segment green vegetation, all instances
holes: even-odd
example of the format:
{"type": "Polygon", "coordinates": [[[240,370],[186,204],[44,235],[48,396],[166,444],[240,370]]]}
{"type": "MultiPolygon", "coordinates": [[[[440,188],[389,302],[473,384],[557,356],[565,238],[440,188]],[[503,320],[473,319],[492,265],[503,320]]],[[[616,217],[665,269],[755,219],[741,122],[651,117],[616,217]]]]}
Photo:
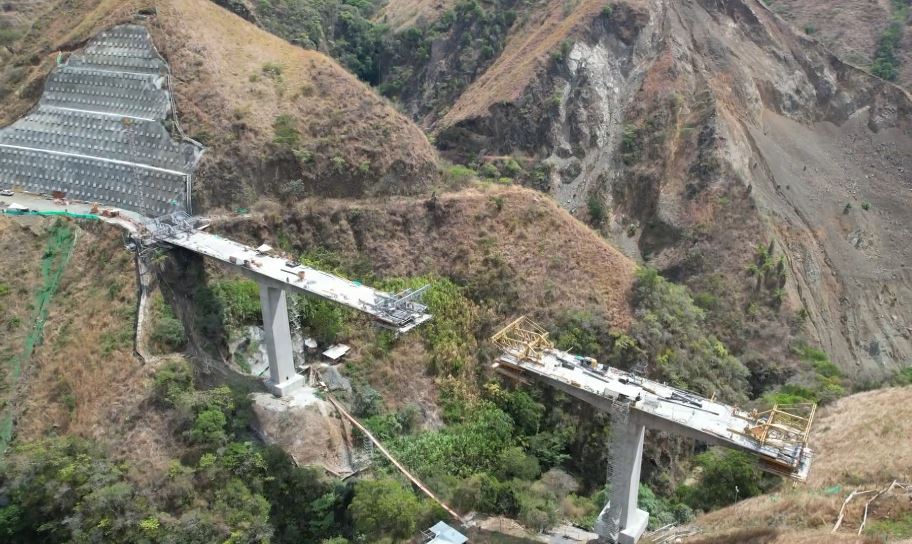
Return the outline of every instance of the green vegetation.
{"type": "Polygon", "coordinates": [[[596,227],[602,226],[607,218],[608,212],[602,199],[595,195],[591,195],[587,202],[587,208],[591,224],[596,227]]]}
{"type": "Polygon", "coordinates": [[[643,268],[638,271],[634,292],[637,322],[631,327],[631,333],[643,350],[648,361],[656,361],[658,375],[675,385],[709,396],[715,393],[728,402],[740,402],[746,399],[748,369],[730,353],[725,345],[710,333],[705,323],[706,317],[705,311],[696,305],[685,287],[668,282],[653,269],[643,268]]]}
{"type": "Polygon", "coordinates": [[[367,480],[358,482],[356,486],[356,494],[349,507],[357,531],[371,542],[378,542],[385,539],[407,540],[416,534],[417,521],[421,513],[423,506],[414,493],[392,478],[383,478],[378,480],[367,480]]]}
{"type": "Polygon", "coordinates": [[[785,258],[784,254],[775,256],[775,243],[771,241],[768,245],[758,244],[755,248],[753,260],[747,268],[748,275],[755,278],[755,294],[769,297],[767,302],[778,308],[784,300],[784,288],[787,280],[785,258]]]}
{"type": "Polygon", "coordinates": [[[244,279],[227,279],[217,281],[212,284],[211,289],[219,304],[225,325],[234,329],[244,326],[258,323],[261,318],[261,311],[259,295],[259,287],[255,281],[244,279]]]}
{"type": "Polygon", "coordinates": [[[762,475],[754,460],[747,454],[731,450],[712,449],[695,457],[694,461],[701,471],[699,482],[693,486],[680,486],[678,490],[679,498],[695,509],[712,510],[763,493],[765,484],[762,475]]]}
{"type": "Polygon", "coordinates": [[[0,28],[0,46],[5,46],[13,44],[21,35],[19,31],[13,28],[5,27],[7,28],[0,28]]]}
{"type": "Polygon", "coordinates": [[[621,142],[621,154],[624,164],[629,166],[635,163],[639,160],[641,149],[641,131],[638,126],[631,124],[624,124],[621,142]]]}
{"type": "Polygon", "coordinates": [[[826,353],[803,343],[797,343],[791,351],[809,368],[798,378],[800,382],[784,384],[776,390],[764,395],[764,399],[769,405],[781,404],[792,404],[812,402],[824,404],[831,402],[845,394],[842,375],[838,367],[830,361],[826,353]]]}
{"type": "Polygon", "coordinates": [[[912,537],[912,514],[907,513],[901,517],[894,519],[885,519],[873,520],[866,525],[865,534],[880,538],[886,541],[894,541],[912,537]]]}
{"type": "Polygon", "coordinates": [[[207,391],[195,390],[189,368],[184,362],[167,363],[154,377],[158,409],[173,411],[180,425],[175,431],[193,452],[171,462],[170,468],[154,486],[138,484],[136,468],[110,459],[98,445],[78,438],[66,437],[16,445],[4,461],[0,477],[0,492],[7,500],[0,509],[0,535],[11,542],[278,542],[313,542],[346,536],[341,523],[346,512],[345,485],[325,479],[318,469],[298,467],[278,448],[258,446],[246,438],[247,417],[246,394],[223,387],[207,391]]]}
{"type": "Polygon", "coordinates": [[[294,308],[295,314],[300,321],[305,331],[322,344],[330,344],[335,342],[337,338],[344,330],[346,319],[351,315],[350,311],[336,303],[307,296],[299,296],[294,299],[294,308]]]}
{"type": "Polygon", "coordinates": [[[457,187],[465,185],[477,177],[478,174],[472,169],[462,165],[451,165],[443,168],[443,174],[447,185],[449,185],[457,187]]]}
{"type": "Polygon", "coordinates": [[[909,14],[909,3],[905,0],[890,0],[893,12],[889,23],[879,39],[871,70],[873,74],[887,80],[894,81],[899,74],[900,60],[897,54],[902,41],[904,28],[909,14]]]}
{"type": "Polygon", "coordinates": [[[273,124],[274,134],[274,141],[275,143],[292,147],[296,146],[300,140],[300,134],[297,128],[297,123],[294,116],[283,114],[276,117],[273,124]]]}
{"type": "Polygon", "coordinates": [[[264,76],[274,80],[278,80],[281,78],[283,71],[283,67],[277,63],[267,62],[262,66],[261,70],[264,76]]]}
{"type": "Polygon", "coordinates": [[[169,353],[181,350],[186,343],[186,337],[182,323],[176,318],[170,305],[166,303],[160,292],[152,296],[151,307],[151,331],[149,337],[150,348],[157,354],[169,353]]]}

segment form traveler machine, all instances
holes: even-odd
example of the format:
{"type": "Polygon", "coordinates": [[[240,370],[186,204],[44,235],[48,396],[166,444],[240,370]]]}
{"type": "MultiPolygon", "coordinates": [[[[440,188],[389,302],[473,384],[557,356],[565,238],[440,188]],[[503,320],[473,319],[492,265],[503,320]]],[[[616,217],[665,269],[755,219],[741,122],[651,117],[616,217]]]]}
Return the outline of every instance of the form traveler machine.
{"type": "Polygon", "coordinates": [[[762,470],[802,481],[807,478],[813,454],[807,446],[809,432],[816,409],[815,404],[778,405],[765,412],[746,412],[725,404],[621,370],[598,364],[595,360],[555,349],[544,329],[525,317],[520,317],[491,338],[503,351],[493,366],[500,373],[523,382],[533,379],[546,383],[610,414],[613,422],[609,456],[610,499],[598,518],[595,529],[603,542],[636,543],[647,528],[648,513],[636,508],[645,428],[655,429],[689,437],[704,443],[736,449],[756,456],[762,470]]]}

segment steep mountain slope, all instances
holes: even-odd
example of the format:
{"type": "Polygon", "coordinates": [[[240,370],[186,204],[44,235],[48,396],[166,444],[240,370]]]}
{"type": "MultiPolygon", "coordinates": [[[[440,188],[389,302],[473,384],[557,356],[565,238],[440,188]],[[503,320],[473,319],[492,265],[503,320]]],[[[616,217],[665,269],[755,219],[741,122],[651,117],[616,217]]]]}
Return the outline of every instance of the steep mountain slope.
{"type": "Polygon", "coordinates": [[[436,154],[420,130],[331,60],[319,53],[303,50],[262,31],[238,17],[204,0],[160,0],[155,2],[82,0],[49,4],[45,12],[33,12],[32,28],[8,46],[12,52],[0,78],[3,100],[0,122],[11,122],[33,104],[58,51],[72,50],[105,26],[136,19],[149,27],[159,50],[171,64],[175,99],[180,120],[188,134],[204,143],[208,149],[195,178],[195,201],[198,209],[251,204],[260,194],[292,199],[315,193],[337,196],[408,194],[424,191],[437,177],[436,154]]]}
{"type": "Polygon", "coordinates": [[[895,480],[907,483],[912,477],[912,460],[907,449],[900,446],[912,439],[909,415],[912,388],[906,387],[866,392],[846,397],[822,410],[812,430],[811,445],[815,452],[815,459],[807,484],[779,490],[774,494],[755,497],[697,518],[694,525],[703,529],[703,535],[685,542],[755,542],[759,543],[850,542],[908,542],[909,534],[896,534],[890,522],[901,529],[912,514],[909,497],[902,492],[886,494],[871,506],[863,536],[856,536],[863,514],[864,503],[873,495],[864,495],[850,503],[838,534],[830,534],[845,499],[853,490],[883,489],[895,480]]]}
{"type": "Polygon", "coordinates": [[[400,98],[416,118],[435,132],[438,147],[454,161],[476,164],[516,159],[522,169],[515,177],[545,190],[576,215],[600,224],[618,246],[700,291],[721,299],[728,342],[745,358],[760,353],[761,367],[792,356],[782,337],[819,341],[846,373],[866,379],[888,376],[912,357],[912,316],[905,311],[911,296],[904,239],[909,236],[912,220],[907,205],[910,186],[910,97],[906,92],[840,61],[814,41],[799,34],[758,0],[618,1],[603,9],[587,2],[520,7],[501,48],[447,107],[428,112],[412,104],[426,104],[420,89],[429,92],[428,71],[469,50],[449,40],[455,30],[430,32],[430,59],[413,70],[420,92],[405,83],[400,98]]]}
{"type": "MultiPolygon", "coordinates": [[[[876,58],[880,39],[888,29],[896,7],[903,4],[905,0],[836,0],[832,1],[776,0],[768,3],[771,9],[798,29],[820,41],[844,60],[860,66],[870,66],[876,58]]],[[[896,54],[899,64],[896,81],[908,89],[912,83],[912,38],[909,31],[912,20],[899,17],[905,30],[897,45],[896,54]]]]}

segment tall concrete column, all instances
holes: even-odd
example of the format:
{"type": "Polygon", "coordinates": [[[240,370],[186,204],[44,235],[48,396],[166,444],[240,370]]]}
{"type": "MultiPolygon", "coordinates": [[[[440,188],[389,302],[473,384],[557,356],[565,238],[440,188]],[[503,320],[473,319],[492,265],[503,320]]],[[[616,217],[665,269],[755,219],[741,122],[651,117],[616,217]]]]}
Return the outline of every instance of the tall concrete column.
{"type": "Polygon", "coordinates": [[[635,544],[647,529],[648,513],[638,508],[638,494],[645,430],[645,426],[632,418],[628,421],[613,422],[610,454],[612,461],[611,493],[610,498],[597,519],[594,530],[599,536],[599,542],[609,544],[635,544]]]}
{"type": "Polygon", "coordinates": [[[620,520],[618,544],[635,544],[646,530],[649,516],[647,512],[638,508],[638,496],[645,431],[645,426],[634,421],[630,421],[623,430],[616,430],[624,433],[623,439],[618,441],[619,451],[615,452],[615,465],[614,470],[619,472],[614,480],[615,484],[611,496],[611,502],[618,501],[622,507],[620,520]]]}
{"type": "Polygon", "coordinates": [[[294,366],[292,343],[287,308],[287,301],[284,289],[260,282],[260,297],[263,319],[266,345],[269,362],[270,378],[266,384],[275,396],[284,396],[303,385],[304,377],[296,373],[294,366]]]}

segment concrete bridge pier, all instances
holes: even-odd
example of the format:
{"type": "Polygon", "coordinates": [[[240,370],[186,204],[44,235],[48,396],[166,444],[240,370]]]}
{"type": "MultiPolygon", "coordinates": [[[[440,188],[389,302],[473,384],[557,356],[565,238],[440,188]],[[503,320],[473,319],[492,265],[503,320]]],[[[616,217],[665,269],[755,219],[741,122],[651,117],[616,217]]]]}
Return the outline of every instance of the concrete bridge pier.
{"type": "Polygon", "coordinates": [[[304,377],[295,371],[293,356],[293,346],[291,337],[287,307],[287,299],[285,289],[261,281],[259,285],[266,345],[269,362],[270,377],[267,383],[269,390],[275,395],[281,397],[289,394],[304,385],[304,377]]]}
{"type": "Polygon", "coordinates": [[[610,499],[596,522],[595,531],[599,536],[599,543],[622,544],[636,544],[646,531],[649,513],[638,508],[638,496],[645,432],[645,425],[632,419],[625,424],[620,424],[611,430],[613,434],[610,446],[612,450],[610,454],[612,464],[611,489],[610,499]]]}
{"type": "Polygon", "coordinates": [[[631,421],[622,429],[616,431],[623,434],[623,438],[617,441],[619,451],[615,452],[615,470],[619,471],[612,492],[612,502],[618,501],[621,506],[620,532],[617,540],[618,544],[635,544],[646,531],[649,516],[647,512],[638,508],[638,496],[645,432],[645,425],[631,421]]]}

